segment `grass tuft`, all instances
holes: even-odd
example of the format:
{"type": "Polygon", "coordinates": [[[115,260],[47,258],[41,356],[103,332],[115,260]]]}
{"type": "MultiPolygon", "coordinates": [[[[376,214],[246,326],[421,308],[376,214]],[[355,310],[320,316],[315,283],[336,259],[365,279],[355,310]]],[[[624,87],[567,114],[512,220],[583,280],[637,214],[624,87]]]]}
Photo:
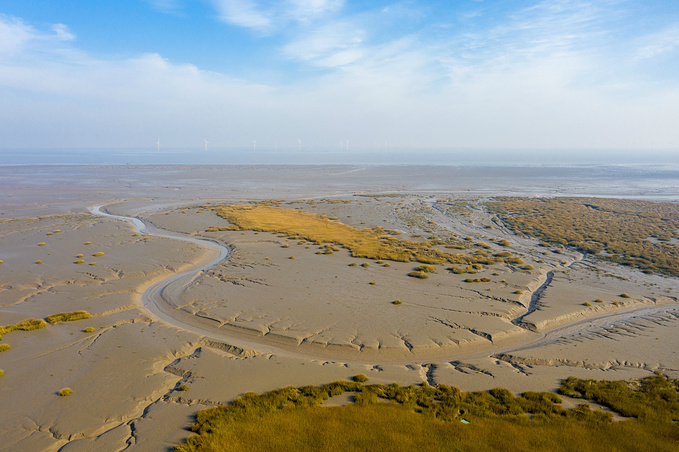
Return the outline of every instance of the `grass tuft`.
{"type": "Polygon", "coordinates": [[[84,311],[74,311],[76,312],[71,312],[55,314],[47,316],[45,319],[48,323],[53,324],[65,321],[72,321],[85,319],[89,319],[91,316],[88,312],[84,311]]]}
{"type": "Polygon", "coordinates": [[[62,397],[66,397],[70,396],[73,392],[73,390],[69,388],[62,388],[58,393],[58,395],[62,397]]]}

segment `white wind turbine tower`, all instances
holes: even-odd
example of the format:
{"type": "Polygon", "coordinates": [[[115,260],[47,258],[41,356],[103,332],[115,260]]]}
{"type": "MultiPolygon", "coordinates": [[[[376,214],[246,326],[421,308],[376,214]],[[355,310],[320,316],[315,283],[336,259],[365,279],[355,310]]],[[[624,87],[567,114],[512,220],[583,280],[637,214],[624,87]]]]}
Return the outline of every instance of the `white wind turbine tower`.
{"type": "Polygon", "coordinates": [[[209,141],[205,139],[204,138],[205,146],[205,151],[209,150],[208,149],[208,145],[209,141]]]}
{"type": "Polygon", "coordinates": [[[253,140],[253,150],[256,150],[256,140],[253,140]]]}
{"type": "Polygon", "coordinates": [[[301,147],[302,141],[301,139],[298,139],[298,151],[301,151],[301,147]]]}
{"type": "Polygon", "coordinates": [[[156,143],[157,145],[157,149],[159,152],[160,148],[160,144],[161,145],[160,141],[159,137],[156,143]]]}

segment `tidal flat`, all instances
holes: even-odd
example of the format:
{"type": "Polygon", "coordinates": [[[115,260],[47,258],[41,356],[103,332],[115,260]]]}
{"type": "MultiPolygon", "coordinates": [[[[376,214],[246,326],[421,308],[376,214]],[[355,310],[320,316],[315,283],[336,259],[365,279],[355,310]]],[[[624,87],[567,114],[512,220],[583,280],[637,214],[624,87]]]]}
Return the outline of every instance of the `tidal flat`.
{"type": "MultiPolygon", "coordinates": [[[[469,392],[504,387],[517,394],[529,391],[555,392],[566,377],[600,380],[642,379],[657,372],[679,378],[679,360],[675,337],[679,327],[678,280],[671,272],[657,270],[644,256],[626,256],[626,248],[606,249],[603,236],[563,242],[534,226],[548,221],[513,221],[509,215],[520,211],[516,205],[501,211],[493,204],[509,196],[512,200],[616,198],[653,213],[653,203],[666,203],[658,224],[674,224],[671,210],[679,199],[679,171],[673,167],[641,166],[430,167],[426,166],[40,166],[0,167],[0,326],[85,310],[90,318],[56,323],[34,330],[15,330],[2,336],[2,343],[12,347],[0,353],[1,447],[7,450],[165,450],[190,437],[189,427],[200,410],[231,402],[248,391],[260,393],[288,386],[321,385],[362,374],[376,384],[453,386],[469,392]],[[131,222],[114,216],[139,219],[147,228],[141,230],[131,222]]],[[[634,243],[677,248],[676,227],[634,236],[634,243]]],[[[608,206],[587,201],[595,213],[608,206]]],[[[630,223],[621,220],[616,229],[625,231],[630,223]]]]}

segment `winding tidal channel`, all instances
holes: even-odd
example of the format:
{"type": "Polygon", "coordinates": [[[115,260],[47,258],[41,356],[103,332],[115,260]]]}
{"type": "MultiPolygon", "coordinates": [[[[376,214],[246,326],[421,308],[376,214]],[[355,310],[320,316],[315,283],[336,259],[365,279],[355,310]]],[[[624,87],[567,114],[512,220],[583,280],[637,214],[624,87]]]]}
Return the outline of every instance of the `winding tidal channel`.
{"type": "MultiPolygon", "coordinates": [[[[217,243],[158,228],[137,218],[112,214],[108,213],[103,205],[89,207],[91,214],[124,221],[131,223],[139,234],[189,242],[198,245],[214,255],[209,262],[187,271],[173,275],[155,283],[146,289],[141,298],[142,308],[149,317],[167,324],[202,336],[206,339],[222,342],[228,347],[254,351],[258,354],[274,354],[287,357],[328,359],[328,355],[321,355],[306,349],[293,350],[268,344],[229,334],[211,327],[200,319],[193,319],[191,314],[172,308],[178,304],[170,301],[178,299],[186,287],[190,284],[204,271],[222,262],[229,257],[230,249],[217,243]]],[[[378,357],[369,358],[342,356],[341,362],[370,363],[423,363],[444,360],[488,356],[541,346],[557,341],[595,331],[636,318],[647,315],[679,311],[679,305],[673,304],[643,306],[621,312],[607,313],[599,316],[585,318],[541,332],[527,330],[525,336],[510,346],[487,349],[483,351],[467,352],[462,351],[450,356],[426,359],[414,357],[410,360],[382,360],[378,357]]],[[[554,272],[547,272],[545,281],[531,294],[530,304],[524,314],[512,320],[513,324],[524,327],[521,323],[526,316],[537,309],[539,300],[543,292],[551,283],[554,272]]]]}

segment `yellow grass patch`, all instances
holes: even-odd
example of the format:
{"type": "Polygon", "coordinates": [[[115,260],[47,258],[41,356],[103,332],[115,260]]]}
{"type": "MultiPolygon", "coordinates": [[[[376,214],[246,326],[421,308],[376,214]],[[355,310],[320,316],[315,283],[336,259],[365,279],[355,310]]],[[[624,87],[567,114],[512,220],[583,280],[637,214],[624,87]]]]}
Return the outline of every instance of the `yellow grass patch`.
{"type": "Polygon", "coordinates": [[[210,228],[211,231],[222,230],[248,230],[278,233],[294,239],[302,239],[317,243],[330,243],[347,248],[353,257],[404,262],[415,261],[425,263],[464,263],[468,264],[476,262],[492,263],[484,256],[445,252],[434,248],[430,242],[418,242],[398,239],[386,233],[384,229],[379,227],[364,229],[359,229],[333,220],[327,216],[308,213],[292,209],[272,207],[261,205],[224,205],[211,207],[218,215],[232,223],[233,227],[221,228],[210,228]]]}

